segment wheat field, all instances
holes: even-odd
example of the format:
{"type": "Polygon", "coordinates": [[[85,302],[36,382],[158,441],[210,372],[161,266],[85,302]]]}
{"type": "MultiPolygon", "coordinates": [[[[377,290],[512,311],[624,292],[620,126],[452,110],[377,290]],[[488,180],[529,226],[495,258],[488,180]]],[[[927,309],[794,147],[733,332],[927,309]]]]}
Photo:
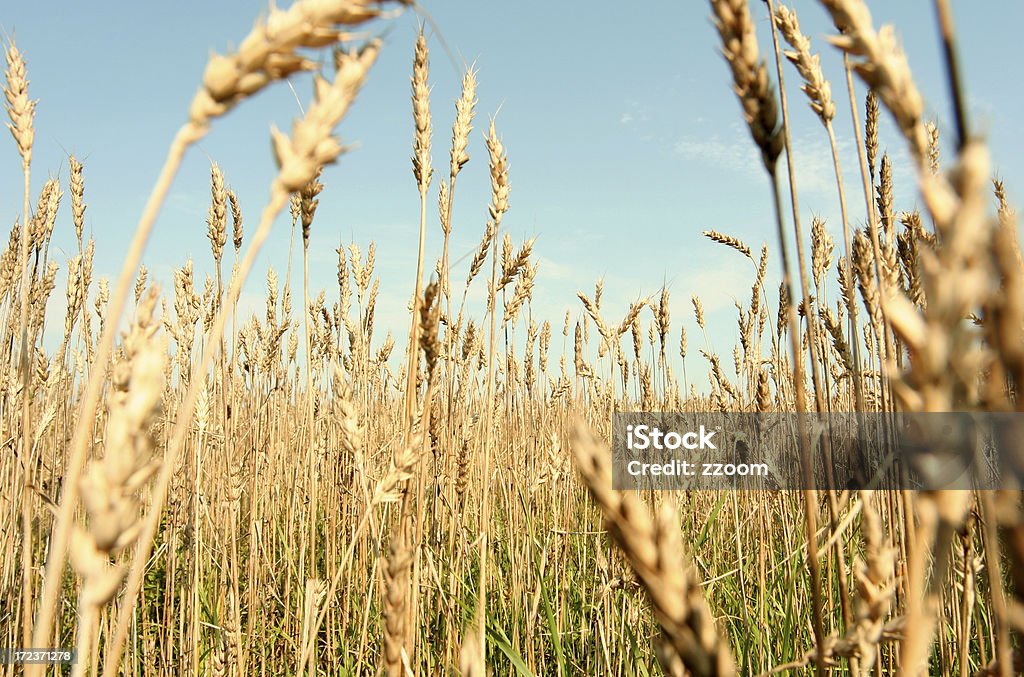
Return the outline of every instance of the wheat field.
{"type": "MultiPolygon", "coordinates": [[[[297,0],[287,9],[272,8],[230,52],[212,55],[125,251],[121,270],[95,280],[87,214],[89,162],[69,157],[69,178],[41,181],[32,160],[37,105],[29,89],[30,55],[5,42],[4,103],[25,183],[6,191],[24,204],[0,258],[3,345],[10,357],[0,365],[0,648],[75,648],[73,665],[6,664],[3,674],[142,675],[746,675],[789,674],[1024,675],[1024,512],[1014,484],[997,491],[838,488],[765,491],[614,491],[609,447],[613,412],[1024,412],[1024,276],[1014,211],[965,110],[948,0],[935,0],[955,111],[955,133],[941,140],[892,28],[876,25],[862,0],[818,0],[835,24],[831,44],[811,44],[793,11],[774,1],[712,0],[706,6],[721,43],[721,87],[734,90],[775,207],[760,249],[715,229],[675,236],[708,239],[728,249],[750,280],[750,297],[736,304],[737,345],[711,345],[699,292],[690,299],[698,337],[671,313],[667,286],[627,307],[608,307],[600,278],[563,316],[542,318],[532,311],[542,242],[514,242],[503,222],[510,209],[509,157],[497,118],[477,115],[477,71],[466,68],[456,103],[431,101],[430,45],[421,27],[411,61],[412,181],[419,195],[418,267],[409,273],[407,324],[396,335],[374,327],[380,286],[373,241],[338,247],[336,288],[311,289],[309,274],[318,203],[332,198],[324,167],[345,160],[337,131],[386,43],[372,36],[419,7],[362,0],[297,0]],[[214,275],[197,281],[192,262],[174,262],[174,278],[163,289],[139,263],[185,155],[255,94],[316,69],[314,94],[291,127],[271,133],[277,169],[266,204],[242,204],[218,163],[211,161],[206,226],[214,275]],[[838,242],[820,219],[801,214],[792,181],[790,110],[810,104],[828,146],[842,218],[838,242]],[[451,260],[452,213],[463,171],[490,178],[489,204],[467,272],[451,260]],[[290,214],[299,286],[256,261],[279,214],[290,214]],[[895,202],[889,145],[903,147],[919,191],[903,211],[895,202]],[[238,299],[247,282],[266,279],[260,312],[242,313],[238,299]],[[43,341],[48,305],[66,307],[60,343],[43,341]],[[837,140],[852,124],[859,165],[842,166],[837,140]],[[840,50],[846,72],[824,73],[818,49],[840,50]],[[50,243],[73,229],[75,244],[65,258],[50,243]],[[473,134],[484,136],[487,157],[469,157],[473,134]],[[891,116],[897,137],[880,140],[880,117],[891,116]],[[847,217],[848,204],[868,209],[863,225],[847,217]],[[772,42],[759,44],[756,24],[769,22],[772,42]],[[70,199],[71,224],[57,218],[60,202],[70,199]]],[[[820,458],[822,439],[803,427],[796,442],[806,458],[820,458]]]]}

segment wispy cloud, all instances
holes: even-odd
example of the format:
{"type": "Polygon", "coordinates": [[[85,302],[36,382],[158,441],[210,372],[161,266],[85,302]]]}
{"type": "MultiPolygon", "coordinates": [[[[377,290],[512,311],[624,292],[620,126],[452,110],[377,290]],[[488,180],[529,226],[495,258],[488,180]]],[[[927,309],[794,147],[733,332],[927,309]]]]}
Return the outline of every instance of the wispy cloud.
{"type": "Polygon", "coordinates": [[[650,113],[648,107],[635,100],[628,100],[624,102],[625,109],[621,114],[619,120],[622,125],[630,126],[636,123],[644,123],[649,121],[650,117],[650,113]]]}
{"type": "MultiPolygon", "coordinates": [[[[817,134],[805,133],[793,139],[792,144],[796,178],[798,192],[802,194],[812,193],[818,196],[836,196],[835,173],[831,147],[821,128],[814,130],[817,134]]],[[[838,141],[837,146],[841,164],[844,157],[854,157],[852,145],[844,141],[838,141]]]]}
{"type": "Polygon", "coordinates": [[[185,216],[205,219],[206,215],[206,206],[209,202],[210,198],[208,193],[202,193],[185,189],[180,189],[172,192],[167,199],[167,205],[168,209],[180,215],[185,216]]]}
{"type": "Polygon", "coordinates": [[[733,307],[736,300],[746,303],[754,275],[753,265],[744,265],[744,261],[736,253],[717,246],[697,257],[693,257],[681,271],[672,284],[672,290],[688,301],[691,295],[697,294],[701,299],[705,309],[709,313],[733,307]]]}
{"type": "Polygon", "coordinates": [[[761,172],[759,156],[744,128],[734,123],[730,128],[730,133],[727,139],[716,133],[710,136],[686,135],[674,142],[673,149],[676,154],[685,158],[698,159],[724,169],[752,176],[761,172]]]}
{"type": "Polygon", "coordinates": [[[541,256],[537,259],[539,264],[538,278],[544,280],[564,280],[571,279],[574,275],[570,266],[563,263],[557,262],[547,257],[541,256]]]}
{"type": "Polygon", "coordinates": [[[972,115],[979,117],[985,120],[992,120],[998,113],[994,104],[987,99],[972,93],[967,94],[967,105],[969,110],[972,115]]]}
{"type": "MultiPolygon", "coordinates": [[[[759,154],[744,126],[737,123],[730,126],[730,133],[727,137],[717,134],[706,137],[687,135],[675,141],[673,149],[678,156],[688,160],[692,159],[748,178],[761,178],[764,172],[759,154]]],[[[804,130],[791,139],[798,193],[833,199],[836,194],[835,174],[830,144],[823,130],[819,128],[804,130]]],[[[895,182],[900,190],[906,191],[913,190],[913,174],[906,149],[897,142],[891,148],[885,149],[891,156],[895,182]]],[[[854,143],[845,139],[838,139],[837,148],[847,190],[860,186],[858,163],[854,143]]]]}

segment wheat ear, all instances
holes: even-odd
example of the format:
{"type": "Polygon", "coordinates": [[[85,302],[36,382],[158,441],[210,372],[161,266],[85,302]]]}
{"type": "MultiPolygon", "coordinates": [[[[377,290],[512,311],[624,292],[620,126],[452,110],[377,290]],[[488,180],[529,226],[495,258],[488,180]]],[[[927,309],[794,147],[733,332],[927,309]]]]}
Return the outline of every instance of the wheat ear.
{"type": "Polygon", "coordinates": [[[595,502],[601,510],[610,536],[626,556],[654,606],[655,615],[663,631],[664,639],[659,648],[659,659],[668,674],[678,674],[678,660],[696,677],[723,677],[736,674],[734,662],[728,646],[718,633],[713,616],[703,596],[696,572],[684,562],[677,515],[666,503],[653,521],[647,507],[632,493],[621,493],[611,489],[610,452],[581,422],[573,430],[572,446],[578,469],[595,502]]]}
{"type": "MultiPolygon", "coordinates": [[[[300,0],[285,12],[273,8],[266,20],[257,22],[252,31],[242,42],[237,53],[224,58],[212,57],[201,87],[190,107],[188,121],[175,135],[156,183],[148,199],[130,244],[109,305],[107,328],[101,335],[96,351],[104,360],[113,350],[115,329],[122,313],[137,269],[157,216],[188,148],[204,136],[213,117],[223,115],[242,99],[295,70],[294,53],[299,47],[319,47],[335,43],[342,35],[337,26],[359,24],[379,15],[378,5],[361,0],[300,0]]],[[[68,545],[73,514],[78,498],[77,480],[84,464],[91,431],[88,425],[78,425],[71,441],[58,515],[48,556],[37,621],[33,630],[32,645],[44,646],[49,643],[68,545]]],[[[104,369],[96,369],[91,374],[82,397],[79,420],[92,421],[102,392],[104,369]]],[[[29,666],[29,675],[41,674],[41,666],[29,666]]],[[[319,141],[321,137],[309,134],[310,139],[319,141]]],[[[336,150],[328,144],[328,154],[336,150]]]]}
{"type": "Polygon", "coordinates": [[[78,660],[74,674],[85,674],[101,608],[114,597],[126,572],[122,565],[112,563],[111,558],[133,543],[141,532],[139,491],[151,478],[157,467],[152,455],[155,444],[150,429],[159,411],[163,392],[162,379],[167,348],[162,337],[155,337],[160,325],[152,320],[158,292],[152,289],[137,311],[135,322],[125,337],[124,347],[125,359],[115,364],[112,374],[113,386],[108,402],[110,410],[103,458],[89,466],[81,481],[82,500],[89,520],[88,530],[76,527],[72,535],[72,565],[83,581],[79,596],[78,660]]]}
{"type": "MultiPolygon", "coordinates": [[[[379,52],[380,42],[374,39],[357,53],[344,55],[332,83],[319,76],[314,81],[315,102],[307,109],[305,117],[293,123],[293,132],[290,137],[276,129],[272,129],[273,146],[280,167],[272,185],[270,202],[265,206],[260,222],[231,282],[225,303],[218,309],[200,359],[193,364],[191,384],[199,383],[210,368],[215,351],[213,347],[223,333],[227,317],[233,312],[244,283],[276,217],[288,202],[289,196],[314,178],[322,164],[335,161],[343,149],[334,136],[334,128],[346,114],[379,52]]],[[[104,675],[113,675],[117,668],[134,607],[135,598],[142,583],[142,571],[158,526],[158,515],[148,517],[129,582],[126,600],[119,613],[117,631],[106,659],[104,675]]],[[[168,444],[167,463],[157,482],[154,492],[154,515],[162,508],[170,481],[170,473],[166,468],[173,467],[188,432],[188,420],[192,413],[198,394],[195,387],[190,387],[182,403],[168,444]]]]}

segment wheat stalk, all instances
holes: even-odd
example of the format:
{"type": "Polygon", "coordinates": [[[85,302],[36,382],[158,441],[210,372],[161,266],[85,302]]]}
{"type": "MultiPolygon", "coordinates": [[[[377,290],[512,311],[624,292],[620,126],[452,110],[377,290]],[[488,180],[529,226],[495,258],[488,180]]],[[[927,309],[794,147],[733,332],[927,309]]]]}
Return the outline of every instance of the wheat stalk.
{"type": "Polygon", "coordinates": [[[692,674],[703,677],[736,674],[730,649],[718,634],[713,617],[704,599],[693,567],[684,565],[676,515],[666,504],[653,521],[647,508],[633,494],[616,492],[610,487],[611,475],[607,459],[609,451],[579,422],[573,430],[572,446],[578,470],[602,513],[610,536],[622,550],[650,598],[665,639],[659,659],[668,674],[680,674],[672,666],[679,660],[692,674]]]}

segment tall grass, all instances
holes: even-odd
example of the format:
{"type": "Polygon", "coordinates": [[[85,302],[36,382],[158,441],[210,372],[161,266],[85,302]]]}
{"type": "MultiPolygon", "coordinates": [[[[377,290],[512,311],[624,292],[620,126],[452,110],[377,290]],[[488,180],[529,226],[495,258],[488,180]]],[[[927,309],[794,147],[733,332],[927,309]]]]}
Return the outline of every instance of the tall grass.
{"type": "MultiPolygon", "coordinates": [[[[332,199],[327,166],[343,154],[335,132],[382,48],[379,40],[344,48],[348,27],[386,18],[376,3],[302,0],[259,21],[233,54],[213,55],[113,283],[93,279],[94,242],[84,240],[88,167],[71,157],[69,184],[76,245],[66,262],[50,257],[63,186],[51,178],[32,201],[34,114],[24,57],[12,42],[6,48],[6,107],[24,175],[24,208],[0,257],[3,452],[0,468],[0,646],[78,647],[73,674],[499,674],[718,675],[783,673],[1020,674],[1024,610],[1024,526],[1019,493],[838,490],[632,493],[611,490],[607,441],[614,411],[859,412],[1021,411],[1018,387],[1024,380],[1024,277],[1014,215],[1000,182],[991,183],[987,149],[965,118],[952,21],[944,0],[937,0],[957,128],[941,163],[938,137],[891,27],[876,28],[859,0],[820,0],[835,22],[846,87],[833,89],[793,9],[749,7],[746,0],[711,0],[710,7],[734,88],[774,196],[774,245],[755,248],[724,232],[703,233],[751,265],[750,300],[737,304],[737,346],[711,346],[698,293],[691,297],[708,379],[687,379],[687,326],[670,317],[667,287],[622,309],[602,304],[603,280],[559,321],[532,313],[539,259],[531,239],[516,247],[504,227],[514,173],[495,118],[485,126],[486,170],[468,151],[476,113],[477,73],[467,69],[455,108],[448,172],[433,182],[429,44],[421,31],[412,63],[413,179],[420,198],[418,253],[406,341],[375,329],[379,285],[373,244],[338,249],[337,290],[311,289],[309,244],[329,227],[316,221],[318,201],[332,199]],[[224,115],[258,91],[315,65],[304,53],[333,46],[333,70],[316,75],[314,98],[289,131],[271,135],[279,170],[254,228],[248,234],[229,177],[213,163],[207,227],[215,276],[199,286],[187,261],[162,292],[138,262],[184,153],[224,115]],[[798,80],[829,141],[841,211],[842,254],[822,220],[803,224],[789,144],[792,82],[798,80]],[[277,215],[287,208],[302,237],[302,294],[266,271],[265,313],[242,315],[237,301],[277,215]],[[457,179],[464,168],[489,174],[492,195],[465,279],[448,258],[457,179]],[[878,118],[893,114],[918,180],[924,211],[897,211],[889,156],[879,157],[878,118]],[[54,351],[43,345],[44,321],[60,267],[67,267],[63,337],[54,351]],[[848,124],[860,152],[859,180],[846,182],[836,147],[848,124]],[[755,27],[761,11],[771,12],[771,48],[760,50],[755,27]],[[862,229],[848,217],[847,199],[862,199],[869,213],[862,229]],[[430,252],[426,229],[440,226],[443,247],[430,252]],[[864,103],[854,97],[856,76],[871,90],[864,103]],[[670,347],[677,345],[684,371],[677,379],[670,347]],[[225,266],[229,213],[234,259],[225,266]],[[484,308],[470,302],[473,287],[483,287],[484,308]]],[[[806,426],[798,435],[806,472],[828,451],[806,426]]]]}

